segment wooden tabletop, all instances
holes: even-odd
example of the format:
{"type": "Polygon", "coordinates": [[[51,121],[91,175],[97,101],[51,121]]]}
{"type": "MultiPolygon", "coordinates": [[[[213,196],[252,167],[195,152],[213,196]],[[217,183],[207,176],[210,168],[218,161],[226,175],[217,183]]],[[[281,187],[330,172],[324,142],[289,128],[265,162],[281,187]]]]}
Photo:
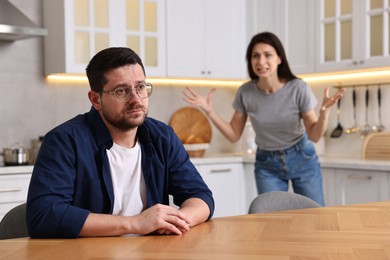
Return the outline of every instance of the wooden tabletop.
{"type": "Polygon", "coordinates": [[[249,259],[347,259],[390,259],[390,202],[379,202],[375,203],[335,207],[329,207],[237,216],[233,217],[216,218],[192,228],[189,232],[181,236],[140,236],[101,238],[57,239],[33,239],[27,238],[4,240],[0,240],[0,259],[53,259],[57,260],[86,259],[213,259],[221,260],[234,259],[244,260],[249,259]]]}

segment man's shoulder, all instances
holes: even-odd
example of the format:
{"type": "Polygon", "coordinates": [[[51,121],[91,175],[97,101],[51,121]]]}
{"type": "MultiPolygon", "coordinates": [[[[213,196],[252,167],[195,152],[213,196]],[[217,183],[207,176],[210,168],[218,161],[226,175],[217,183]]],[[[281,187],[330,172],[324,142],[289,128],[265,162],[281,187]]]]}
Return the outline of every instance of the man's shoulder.
{"type": "Polygon", "coordinates": [[[86,120],[86,114],[79,114],[68,120],[60,124],[53,128],[50,132],[66,132],[73,131],[76,129],[78,129],[87,127],[86,120]]]}

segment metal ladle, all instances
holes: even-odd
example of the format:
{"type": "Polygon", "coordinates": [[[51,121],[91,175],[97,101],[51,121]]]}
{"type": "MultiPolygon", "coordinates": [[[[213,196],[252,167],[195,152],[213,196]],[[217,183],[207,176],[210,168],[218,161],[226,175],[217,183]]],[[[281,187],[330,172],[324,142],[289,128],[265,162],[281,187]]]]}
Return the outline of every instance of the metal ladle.
{"type": "Polygon", "coordinates": [[[338,99],[337,108],[336,115],[337,113],[337,124],[336,128],[332,131],[330,137],[333,138],[337,138],[341,136],[343,132],[343,128],[340,122],[340,107],[341,99],[342,98],[338,99]]]}
{"type": "Polygon", "coordinates": [[[379,132],[384,131],[385,128],[383,124],[382,125],[381,114],[381,88],[379,83],[378,88],[377,96],[378,102],[378,113],[379,125],[373,125],[372,127],[372,131],[375,132],[379,132]]]}
{"type": "Polygon", "coordinates": [[[360,130],[361,139],[362,138],[364,138],[370,133],[371,129],[370,125],[368,123],[368,115],[369,97],[369,91],[368,86],[366,86],[365,99],[365,104],[366,108],[365,115],[365,125],[362,126],[360,130]]]}
{"type": "Polygon", "coordinates": [[[350,128],[345,129],[345,133],[347,134],[350,134],[355,133],[359,131],[359,127],[357,122],[356,107],[356,90],[354,86],[353,88],[352,97],[353,105],[353,109],[354,125],[350,128]]]}

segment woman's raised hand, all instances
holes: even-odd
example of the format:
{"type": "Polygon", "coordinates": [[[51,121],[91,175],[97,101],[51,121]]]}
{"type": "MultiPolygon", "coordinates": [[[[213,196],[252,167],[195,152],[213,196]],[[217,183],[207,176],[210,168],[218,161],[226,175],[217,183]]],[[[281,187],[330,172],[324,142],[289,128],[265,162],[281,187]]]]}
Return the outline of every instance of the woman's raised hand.
{"type": "Polygon", "coordinates": [[[216,89],[214,88],[210,89],[210,90],[207,96],[202,96],[197,93],[187,86],[186,88],[183,92],[184,98],[184,100],[190,104],[198,107],[205,111],[208,114],[210,114],[212,110],[212,98],[213,94],[216,89]]]}
{"type": "Polygon", "coordinates": [[[333,96],[329,97],[329,88],[326,88],[324,91],[324,95],[321,107],[321,111],[325,111],[336,103],[338,102],[338,101],[343,95],[345,91],[345,88],[340,88],[333,96]]]}

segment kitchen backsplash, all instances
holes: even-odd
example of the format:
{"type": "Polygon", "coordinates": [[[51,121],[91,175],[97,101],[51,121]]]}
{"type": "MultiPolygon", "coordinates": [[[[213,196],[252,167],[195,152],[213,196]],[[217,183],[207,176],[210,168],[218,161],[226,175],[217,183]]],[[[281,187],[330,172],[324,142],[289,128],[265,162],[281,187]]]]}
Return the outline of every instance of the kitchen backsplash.
{"type": "MultiPolygon", "coordinates": [[[[43,77],[43,41],[40,37],[12,42],[0,41],[0,76],[1,80],[0,89],[1,94],[0,113],[0,149],[11,146],[14,142],[22,142],[26,147],[30,146],[31,139],[35,139],[44,134],[55,126],[71,118],[77,114],[86,112],[91,107],[87,95],[89,89],[87,85],[48,83],[43,77]]],[[[338,138],[330,138],[329,134],[337,126],[336,115],[336,106],[331,111],[328,129],[323,141],[316,146],[326,155],[348,157],[360,157],[363,141],[359,134],[343,135],[338,138]]],[[[173,87],[156,85],[153,94],[150,99],[150,110],[149,115],[162,121],[168,123],[172,114],[178,109],[187,105],[182,98],[182,92],[185,86],[173,87]]],[[[214,108],[225,120],[230,120],[233,110],[231,105],[236,89],[219,87],[214,96],[214,108]]],[[[213,133],[211,145],[206,154],[223,153],[238,153],[245,150],[241,141],[234,144],[229,143],[213,126],[213,133]]],[[[354,124],[351,94],[353,90],[349,87],[341,103],[341,123],[344,128],[350,127],[354,124]]],[[[387,130],[390,130],[390,114],[383,111],[389,111],[390,101],[390,86],[385,84],[382,88],[382,120],[387,130]]],[[[369,124],[378,124],[377,113],[376,86],[371,86],[369,110],[369,124]]],[[[41,25],[41,2],[37,0],[32,0],[28,6],[23,8],[34,21],[41,25]]],[[[357,113],[357,118],[359,125],[364,124],[364,94],[365,88],[358,88],[357,113]]],[[[320,104],[321,102],[324,88],[336,84],[332,82],[309,83],[313,90],[320,104]]],[[[206,94],[209,87],[197,87],[197,91],[206,94]]],[[[332,87],[331,92],[337,91],[332,87]]]]}

